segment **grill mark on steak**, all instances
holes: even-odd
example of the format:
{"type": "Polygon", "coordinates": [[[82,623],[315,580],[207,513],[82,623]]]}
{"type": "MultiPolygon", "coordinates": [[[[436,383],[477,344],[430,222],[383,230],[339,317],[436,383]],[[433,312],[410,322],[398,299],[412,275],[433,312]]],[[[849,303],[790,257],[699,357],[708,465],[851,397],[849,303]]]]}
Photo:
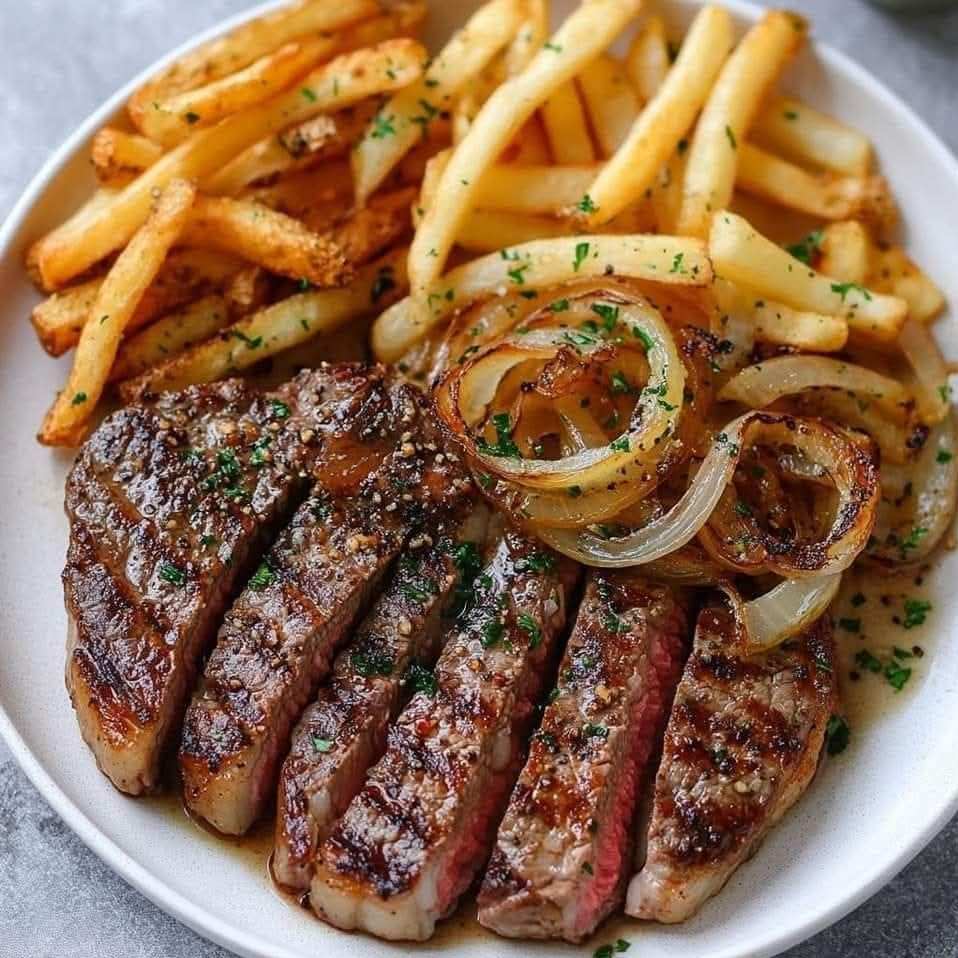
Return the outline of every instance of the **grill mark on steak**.
{"type": "Polygon", "coordinates": [[[408,538],[412,557],[429,548],[444,519],[471,505],[474,490],[457,458],[441,451],[428,416],[429,407],[419,392],[401,384],[395,387],[392,405],[373,424],[357,426],[358,442],[346,436],[346,451],[335,468],[324,458],[322,481],[271,550],[263,566],[228,613],[184,723],[180,759],[186,804],[222,832],[239,835],[251,826],[274,791],[280,763],[288,748],[292,727],[328,671],[334,655],[408,538]]]}
{"type": "Polygon", "coordinates": [[[307,429],[319,440],[340,429],[359,398],[378,391],[384,371],[346,365],[304,373],[274,392],[262,396],[238,380],[197,387],[134,404],[108,417],[85,443],[67,479],[65,507],[71,522],[71,537],[63,579],[69,625],[66,679],[82,733],[102,769],[119,789],[136,795],[157,786],[162,753],[182,714],[199,659],[232,592],[272,530],[306,492],[309,472],[323,442],[303,443],[307,429]]]}
{"type": "Polygon", "coordinates": [[[518,533],[507,531],[489,567],[477,580],[476,600],[467,624],[450,636],[436,666],[436,694],[417,693],[389,730],[385,755],[370,771],[365,784],[319,851],[309,899],[319,916],[343,929],[360,928],[387,939],[424,940],[432,934],[436,921],[451,910],[486,860],[497,824],[522,761],[524,740],[564,622],[567,603],[579,568],[518,533]]]}
{"type": "Polygon", "coordinates": [[[803,634],[771,651],[743,659],[734,654],[734,623],[727,609],[706,607],[699,617],[693,650],[680,682],[666,734],[662,761],[657,777],[645,865],[630,883],[625,911],[632,916],[672,923],[689,918],[707,899],[719,891],[736,868],[756,850],[763,837],[801,795],[815,774],[828,720],[837,705],[831,620],[825,616],[803,634]]]}
{"type": "Polygon", "coordinates": [[[669,587],[653,584],[633,571],[592,571],[559,671],[559,676],[502,823],[479,897],[479,922],[508,937],[562,938],[575,943],[588,936],[622,900],[630,863],[637,792],[666,719],[680,671],[687,632],[685,609],[669,587]]]}
{"type": "MultiPolygon", "coordinates": [[[[367,770],[384,752],[387,727],[411,692],[417,676],[411,670],[431,667],[438,653],[445,616],[463,588],[474,557],[480,557],[488,512],[479,504],[462,517],[448,522],[435,546],[419,555],[401,558],[389,584],[351,641],[336,657],[330,683],[320,690],[316,701],[306,709],[293,735],[291,750],[282,767],[278,793],[273,875],[285,887],[305,891],[309,887],[316,849],[362,785],[367,770]]],[[[433,680],[427,671],[419,675],[420,682],[433,680]]]]}

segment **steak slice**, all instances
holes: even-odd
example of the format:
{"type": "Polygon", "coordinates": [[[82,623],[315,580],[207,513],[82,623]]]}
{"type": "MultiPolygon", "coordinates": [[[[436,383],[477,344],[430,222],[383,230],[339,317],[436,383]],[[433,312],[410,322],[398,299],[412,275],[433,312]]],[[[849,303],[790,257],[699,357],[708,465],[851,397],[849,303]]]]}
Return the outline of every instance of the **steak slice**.
{"type": "Polygon", "coordinates": [[[411,386],[399,385],[392,390],[392,404],[373,425],[357,424],[359,447],[350,441],[336,461],[324,458],[322,480],[285,529],[226,617],[183,725],[180,764],[187,806],[225,834],[246,832],[274,792],[280,763],[288,750],[291,729],[328,671],[334,655],[407,540],[413,556],[430,547],[436,521],[471,503],[475,492],[458,459],[450,458],[435,441],[424,397],[411,386]],[[363,469],[351,468],[357,460],[365,464],[363,469]]]}
{"type": "Polygon", "coordinates": [[[66,679],[82,734],[104,772],[119,789],[135,795],[156,787],[164,747],[178,726],[200,659],[229,599],[276,526],[287,517],[309,488],[308,473],[329,436],[340,432],[365,403],[382,400],[384,373],[356,365],[306,372],[274,392],[263,395],[237,380],[199,386],[132,405],[107,418],[84,444],[67,480],[65,502],[72,529],[63,579],[69,625],[66,679]]]}
{"type": "Polygon", "coordinates": [[[670,587],[653,584],[632,570],[592,571],[559,672],[559,678],[502,823],[479,897],[479,922],[508,937],[555,938],[581,942],[622,901],[630,866],[637,794],[664,725],[683,662],[688,627],[683,606],[670,587]]]}
{"type": "Polygon", "coordinates": [[[687,919],[711,896],[718,892],[741,862],[754,852],[765,835],[801,795],[815,774],[828,721],[837,701],[831,621],[825,616],[802,635],[768,652],[742,659],[734,653],[734,620],[726,609],[708,607],[700,614],[692,653],[680,681],[665,738],[664,751],[656,782],[645,864],[628,888],[626,912],[636,917],[674,923],[687,919]]]}
{"type": "Polygon", "coordinates": [[[481,568],[481,550],[488,512],[479,504],[458,521],[447,523],[432,548],[402,557],[388,585],[354,637],[335,659],[330,684],[320,689],[317,700],[307,708],[294,733],[290,753],[283,765],[279,783],[273,874],[286,887],[305,891],[309,887],[316,849],[362,785],[367,770],[384,752],[387,727],[400,708],[404,692],[432,686],[431,668],[438,652],[446,614],[481,568]]]}
{"type": "Polygon", "coordinates": [[[579,568],[515,532],[508,531],[478,584],[469,622],[450,637],[437,663],[435,692],[419,691],[389,730],[385,755],[370,771],[366,783],[319,850],[309,899],[320,917],[344,929],[359,928],[386,939],[425,940],[433,933],[436,921],[451,911],[486,860],[497,824],[522,761],[525,741],[564,621],[566,607],[579,568]]]}

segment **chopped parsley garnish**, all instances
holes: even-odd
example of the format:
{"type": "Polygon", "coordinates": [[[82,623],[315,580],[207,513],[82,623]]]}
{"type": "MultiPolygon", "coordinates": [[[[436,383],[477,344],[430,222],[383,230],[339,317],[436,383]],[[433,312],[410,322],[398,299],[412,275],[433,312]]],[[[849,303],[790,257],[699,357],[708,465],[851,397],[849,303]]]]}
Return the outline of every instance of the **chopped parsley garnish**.
{"type": "Polygon", "coordinates": [[[534,552],[526,556],[520,557],[516,562],[515,567],[517,571],[522,572],[551,573],[555,568],[556,561],[553,555],[545,552],[534,552]]]}
{"type": "Polygon", "coordinates": [[[267,462],[269,457],[268,448],[272,441],[272,437],[268,435],[264,435],[254,443],[250,457],[250,464],[255,467],[263,467],[267,462]]]}
{"type": "Polygon", "coordinates": [[[737,148],[737,141],[734,132],[728,124],[725,128],[725,133],[728,140],[733,150],[737,148]]]}
{"type": "Polygon", "coordinates": [[[911,629],[924,624],[927,614],[933,608],[930,601],[908,598],[904,602],[904,609],[905,615],[902,626],[906,629],[911,629]]]}
{"type": "Polygon", "coordinates": [[[290,413],[290,407],[284,402],[277,399],[271,399],[269,402],[272,416],[278,419],[285,419],[289,417],[290,413]]]}
{"type": "Polygon", "coordinates": [[[590,248],[590,242],[581,242],[576,244],[573,262],[573,268],[575,272],[578,272],[582,264],[589,254],[590,248]]]}
{"type": "Polygon", "coordinates": [[[80,405],[86,402],[88,398],[87,393],[80,391],[75,393],[71,401],[71,405],[74,406],[80,405]]]}
{"type": "Polygon", "coordinates": [[[861,629],[861,618],[853,618],[841,617],[838,622],[839,627],[849,632],[855,633],[859,633],[861,629]]]}
{"type": "Polygon", "coordinates": [[[213,536],[208,534],[202,535],[200,540],[202,545],[205,547],[209,547],[217,544],[218,542],[217,538],[213,536]]]}
{"type": "Polygon", "coordinates": [[[547,42],[544,44],[544,48],[553,52],[558,53],[562,51],[562,46],[555,44],[551,42],[547,42]]]}
{"type": "Polygon", "coordinates": [[[684,253],[680,252],[675,254],[669,273],[684,273],[685,271],[682,265],[684,257],[684,253]]]}
{"type": "Polygon", "coordinates": [[[519,626],[529,637],[529,648],[535,648],[542,642],[542,634],[541,629],[535,619],[531,616],[525,613],[520,613],[517,618],[517,622],[519,626]]]}
{"type": "Polygon", "coordinates": [[[527,262],[506,271],[511,281],[518,285],[521,285],[525,283],[524,273],[531,268],[531,263],[527,262]]]}
{"type": "Polygon", "coordinates": [[[797,243],[786,247],[787,252],[795,258],[807,265],[811,266],[816,253],[820,250],[824,235],[822,230],[815,230],[809,234],[797,243]]]}
{"type": "Polygon", "coordinates": [[[378,302],[385,294],[397,286],[392,274],[392,268],[387,266],[380,269],[371,287],[371,299],[374,304],[378,302]]]}
{"type": "Polygon", "coordinates": [[[645,350],[648,351],[654,346],[654,341],[650,335],[642,329],[638,327],[633,327],[633,335],[641,341],[645,350]]]}
{"type": "Polygon", "coordinates": [[[583,727],[583,734],[588,737],[596,737],[598,738],[607,739],[609,734],[609,730],[606,726],[589,723],[583,727]]]}
{"type": "Polygon", "coordinates": [[[264,561],[259,566],[254,573],[249,582],[249,587],[257,591],[262,591],[274,582],[275,577],[275,573],[268,563],[264,561]]]}
{"type": "Polygon", "coordinates": [[[384,139],[389,136],[395,135],[396,131],[392,123],[394,116],[386,117],[381,114],[377,114],[373,122],[373,128],[370,135],[374,139],[384,139]]]}
{"type": "Polygon", "coordinates": [[[354,671],[365,677],[382,676],[388,676],[392,674],[394,666],[393,658],[380,651],[366,651],[356,650],[350,655],[350,663],[354,671]]]}
{"type": "Polygon", "coordinates": [[[799,115],[797,111],[790,109],[783,111],[783,117],[789,121],[793,121],[797,119],[799,115]]]}
{"type": "Polygon", "coordinates": [[[903,558],[907,555],[908,550],[916,549],[922,539],[928,532],[928,528],[916,526],[912,528],[907,537],[901,541],[900,548],[903,558]]]}
{"type": "Polygon", "coordinates": [[[872,297],[869,291],[859,284],[852,282],[844,282],[842,283],[832,283],[830,287],[832,291],[839,295],[844,303],[848,293],[852,291],[858,291],[865,299],[870,301],[872,297]]]}
{"type": "Polygon", "coordinates": [[[303,87],[301,90],[301,94],[307,101],[312,103],[317,101],[317,97],[315,93],[311,88],[307,87],[303,87]]]}
{"type": "Polygon", "coordinates": [[[186,582],[186,574],[183,570],[168,562],[161,563],[159,574],[161,579],[171,584],[178,586],[183,586],[186,582]]]}
{"type": "Polygon", "coordinates": [[[564,312],[569,310],[570,306],[568,299],[563,298],[555,301],[550,305],[549,309],[554,313],[564,312]]]}
{"type": "Polygon", "coordinates": [[[841,715],[832,715],[829,719],[826,726],[826,745],[828,754],[832,756],[838,755],[846,749],[850,739],[850,729],[846,720],[841,715]]]}
{"type": "Polygon", "coordinates": [[[741,500],[736,501],[734,509],[737,515],[744,517],[750,517],[753,515],[753,511],[747,503],[741,500]]]}
{"type": "Polygon", "coordinates": [[[473,606],[475,599],[474,583],[482,568],[482,557],[475,543],[467,541],[456,546],[452,554],[452,559],[458,574],[458,578],[449,614],[454,618],[459,618],[473,606]]]}
{"type": "Polygon", "coordinates": [[[912,673],[911,668],[901,666],[897,661],[893,659],[887,663],[884,669],[884,676],[889,683],[897,692],[902,690],[912,673]]]}
{"type": "Polygon", "coordinates": [[[504,626],[502,622],[496,619],[488,622],[483,626],[481,636],[481,642],[484,647],[488,648],[497,645],[504,635],[504,626]]]}
{"type": "Polygon", "coordinates": [[[858,666],[866,671],[872,672],[877,674],[882,670],[881,661],[872,653],[866,649],[862,649],[857,652],[855,656],[855,661],[858,666]]]}
{"type": "Polygon", "coordinates": [[[234,330],[230,333],[234,338],[238,339],[244,343],[248,348],[253,349],[259,348],[262,344],[263,340],[261,335],[253,338],[249,337],[246,333],[238,330],[234,330]]]}
{"type": "Polygon", "coordinates": [[[630,447],[630,440],[628,434],[624,434],[610,443],[610,449],[619,452],[628,452],[630,447]]]}
{"type": "Polygon", "coordinates": [[[409,665],[403,678],[403,684],[416,693],[421,692],[433,698],[438,690],[438,683],[432,671],[414,660],[409,665]]]}
{"type": "Polygon", "coordinates": [[[945,464],[949,462],[953,459],[953,454],[947,450],[939,449],[936,455],[936,462],[940,464],[945,464]]]}
{"type": "Polygon", "coordinates": [[[313,736],[311,740],[314,750],[324,754],[328,753],[333,749],[334,745],[333,740],[317,736],[313,736]]]}
{"type": "Polygon", "coordinates": [[[628,394],[632,392],[632,387],[624,374],[620,371],[614,371],[610,378],[611,390],[614,394],[628,394]]]}
{"type": "Polygon", "coordinates": [[[603,303],[594,303],[591,307],[592,312],[596,313],[603,320],[603,329],[607,332],[611,333],[614,329],[618,321],[619,311],[618,307],[603,303]]]}
{"type": "Polygon", "coordinates": [[[585,214],[591,214],[597,211],[598,208],[587,192],[579,202],[576,208],[581,212],[585,214]]]}
{"type": "Polygon", "coordinates": [[[415,602],[422,603],[426,602],[431,596],[436,594],[436,585],[431,579],[425,578],[414,583],[403,583],[400,587],[400,592],[405,598],[415,602]]]}
{"type": "Polygon", "coordinates": [[[479,450],[488,455],[507,458],[521,458],[519,449],[512,438],[512,429],[509,413],[500,413],[493,416],[492,420],[496,433],[496,444],[490,444],[481,439],[478,443],[479,450]]]}

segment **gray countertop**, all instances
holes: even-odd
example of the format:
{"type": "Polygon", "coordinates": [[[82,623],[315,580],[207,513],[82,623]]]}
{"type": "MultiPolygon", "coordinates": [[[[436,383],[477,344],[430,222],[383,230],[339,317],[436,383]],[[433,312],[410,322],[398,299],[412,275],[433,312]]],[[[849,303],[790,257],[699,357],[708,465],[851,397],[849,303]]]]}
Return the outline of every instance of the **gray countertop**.
{"type": "MultiPolygon", "coordinates": [[[[246,0],[22,0],[0,0],[0,213],[5,214],[52,150],[114,89],[167,50],[202,29],[248,6],[246,0]]],[[[112,873],[82,845],[48,807],[0,744],[0,958],[225,958],[226,953],[168,917],[112,873]]],[[[958,12],[900,18],[874,9],[859,0],[791,0],[790,7],[809,15],[829,41],[850,54],[897,92],[958,152],[958,12]]],[[[788,953],[789,958],[827,958],[868,955],[878,958],[941,958],[958,955],[958,818],[897,879],[845,920],[788,953]]]]}

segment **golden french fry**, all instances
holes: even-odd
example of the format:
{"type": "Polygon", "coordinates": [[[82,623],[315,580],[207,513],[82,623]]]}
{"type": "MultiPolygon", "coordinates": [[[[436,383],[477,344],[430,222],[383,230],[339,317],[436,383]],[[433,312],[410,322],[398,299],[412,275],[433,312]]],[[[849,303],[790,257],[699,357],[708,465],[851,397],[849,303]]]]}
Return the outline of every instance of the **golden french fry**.
{"type": "Polygon", "coordinates": [[[875,251],[868,278],[869,284],[878,291],[895,295],[907,302],[909,317],[923,323],[934,319],[945,307],[945,297],[937,286],[905,253],[900,247],[890,246],[875,251]]]}
{"type": "Polygon", "coordinates": [[[642,102],[649,102],[658,91],[664,82],[671,66],[665,23],[661,16],[653,15],[648,18],[634,37],[626,57],[625,68],[636,92],[642,102]]]}
{"type": "Polygon", "coordinates": [[[352,178],[348,161],[334,161],[303,172],[290,175],[268,186],[250,188],[242,192],[238,198],[251,200],[298,218],[322,203],[334,203],[337,211],[343,208],[352,190],[352,178]]]}
{"type": "Polygon", "coordinates": [[[503,211],[477,209],[472,211],[465,220],[457,237],[457,244],[467,250],[484,253],[498,250],[506,246],[514,246],[534,240],[568,235],[570,231],[569,222],[553,217],[503,211]]]}
{"type": "Polygon", "coordinates": [[[184,232],[184,241],[191,244],[210,247],[234,254],[276,273],[298,279],[304,279],[317,286],[339,285],[349,278],[350,271],[342,250],[327,238],[314,233],[297,220],[255,202],[230,198],[199,196],[196,201],[189,225],[184,232]]]}
{"type": "Polygon", "coordinates": [[[687,149],[674,152],[659,172],[653,183],[649,197],[658,232],[675,234],[682,203],[682,187],[687,159],[687,149]]]}
{"type": "Polygon", "coordinates": [[[541,108],[540,115],[555,163],[565,165],[582,165],[594,163],[596,156],[590,134],[585,110],[575,83],[570,80],[557,89],[541,108]]]}
{"type": "Polygon", "coordinates": [[[606,47],[638,10],[641,0],[591,0],[575,9],[552,38],[522,72],[499,87],[485,104],[464,139],[458,146],[442,178],[441,191],[445,201],[430,208],[418,229],[410,251],[409,270],[414,295],[424,302],[433,283],[442,273],[446,260],[464,219],[475,203],[475,196],[483,173],[494,162],[533,113],[564,83],[572,79],[586,64],[606,47]]]}
{"type": "Polygon", "coordinates": [[[596,165],[576,166],[555,166],[500,164],[485,170],[474,194],[475,206],[481,208],[526,213],[559,214],[567,211],[578,203],[586,193],[600,168],[596,165]]]}
{"type": "Polygon", "coordinates": [[[798,211],[776,205],[757,196],[738,190],[733,196],[730,210],[748,220],[758,232],[783,246],[794,244],[821,228],[822,224],[820,219],[798,211]]]}
{"type": "Polygon", "coordinates": [[[483,70],[493,58],[515,35],[521,11],[519,0],[488,0],[453,37],[431,63],[422,77],[391,97],[372,120],[352,156],[357,203],[362,206],[404,156],[425,133],[433,120],[450,107],[456,94],[483,70]]]}
{"type": "MultiPolygon", "coordinates": [[[[127,332],[145,325],[158,316],[177,308],[223,282],[241,268],[241,262],[231,256],[210,250],[179,249],[172,252],[164,263],[158,275],[148,288],[126,326],[127,332]]],[[[97,277],[50,295],[33,310],[31,321],[43,348],[52,356],[60,356],[76,345],[104,281],[104,277],[97,277]]]]}
{"type": "Polygon", "coordinates": [[[435,201],[439,184],[445,169],[452,155],[452,151],[447,149],[438,153],[429,160],[426,166],[420,188],[419,199],[413,210],[413,222],[416,229],[427,211],[435,201]]]}
{"type": "Polygon", "coordinates": [[[122,178],[137,174],[155,163],[163,154],[162,147],[144,136],[127,132],[110,127],[104,127],[96,133],[91,144],[91,159],[97,179],[108,186],[122,178]]]}
{"type": "Polygon", "coordinates": [[[171,151],[101,207],[83,210],[33,245],[29,253],[29,265],[47,290],[58,288],[125,243],[147,217],[154,191],[179,177],[201,180],[210,176],[241,151],[269,134],[322,113],[345,108],[368,96],[399,88],[414,80],[421,71],[426,52],[416,41],[400,38],[338,57],[309,75],[298,88],[228,118],[216,126],[199,132],[171,151]]]}
{"type": "MultiPolygon", "coordinates": [[[[845,222],[831,223],[822,230],[819,246],[820,256],[818,263],[819,271],[840,281],[865,284],[868,279],[872,244],[868,232],[860,222],[850,220],[845,222]]],[[[876,286],[879,292],[883,291],[876,286]]]]}
{"type": "Polygon", "coordinates": [[[653,183],[655,178],[674,154],[682,138],[691,127],[702,105],[707,99],[732,44],[731,18],[723,8],[706,5],[694,20],[676,61],[660,89],[640,113],[625,142],[608,163],[588,190],[589,201],[586,205],[589,226],[594,226],[610,219],[626,206],[638,199],[653,183]]]}
{"type": "Polygon", "coordinates": [[[410,232],[412,225],[410,207],[416,195],[415,187],[408,187],[375,197],[367,206],[354,211],[341,223],[330,230],[329,236],[336,247],[340,249],[351,266],[362,264],[379,255],[410,232]]]}
{"type": "Polygon", "coordinates": [[[195,187],[183,180],[173,180],[163,190],[147,220],[112,266],[94,300],[89,320],[82,331],[72,369],[66,385],[47,414],[38,437],[46,445],[76,445],[83,439],[91,416],[106,384],[125,328],[146,290],[159,271],[167,254],[187,223],[195,196],[195,187]]]}
{"type": "Polygon", "coordinates": [[[534,115],[524,125],[500,159],[502,163],[521,165],[537,165],[544,166],[550,164],[552,158],[547,138],[538,115],[534,115]]]}
{"type": "Polygon", "coordinates": [[[692,138],[683,187],[683,201],[678,227],[682,234],[704,236],[708,233],[709,220],[713,212],[727,207],[732,197],[740,147],[744,142],[762,100],[788,61],[805,39],[806,23],[794,14],[772,10],[748,31],[724,65],[703,109],[692,138]]]}
{"type": "Polygon", "coordinates": [[[189,304],[174,312],[163,317],[134,335],[122,341],[109,376],[111,382],[134,377],[182,352],[191,346],[207,339],[230,322],[230,311],[223,295],[213,294],[189,304]]]}
{"type": "Polygon", "coordinates": [[[863,134],[792,97],[776,96],[771,98],[757,116],[753,125],[754,138],[758,143],[799,162],[853,176],[866,176],[870,169],[872,149],[870,142],[863,134]]]}
{"type": "Polygon", "coordinates": [[[604,54],[588,64],[576,81],[587,111],[596,140],[604,157],[611,157],[626,139],[639,112],[639,102],[621,61],[604,54]]]}
{"type": "Polygon", "coordinates": [[[584,237],[568,236],[531,242],[482,257],[450,271],[429,288],[424,302],[409,296],[380,315],[372,328],[372,344],[376,357],[385,362],[392,362],[456,311],[479,299],[514,291],[533,297],[536,291],[577,279],[613,274],[672,285],[706,286],[712,281],[713,273],[703,242],[695,239],[652,235],[595,235],[584,237]]]}
{"type": "Polygon", "coordinates": [[[139,119],[140,128],[153,140],[168,147],[181,143],[198,129],[210,126],[227,116],[266,101],[280,93],[318,64],[334,55],[340,48],[339,38],[333,34],[305,37],[285,45],[261,58],[245,68],[206,85],[156,101],[139,119]]]}
{"type": "Polygon", "coordinates": [[[406,291],[405,249],[398,249],[360,270],[354,282],[343,288],[311,291],[290,297],[257,312],[224,329],[214,338],[196,346],[141,376],[121,384],[120,391],[124,399],[131,400],[143,394],[179,389],[192,384],[212,381],[241,371],[269,357],[373,312],[392,302],[406,291]]]}
{"type": "Polygon", "coordinates": [[[344,157],[359,139],[369,119],[375,111],[375,105],[371,100],[334,113],[317,116],[283,131],[279,136],[271,135],[254,144],[242,152],[204,183],[204,191],[214,195],[233,196],[260,180],[268,180],[277,176],[286,176],[309,169],[321,162],[344,157]]]}
{"type": "Polygon", "coordinates": [[[879,176],[860,177],[838,176],[829,172],[812,173],[751,143],[742,143],[739,147],[738,166],[735,187],[785,206],[828,220],[858,219],[875,224],[880,230],[892,226],[897,216],[897,210],[886,180],[879,176]]]}
{"type": "Polygon", "coordinates": [[[503,80],[521,73],[547,40],[549,31],[549,0],[520,0],[522,12],[520,25],[513,40],[504,53],[502,59],[502,74],[496,79],[503,80]]]}
{"type": "Polygon", "coordinates": [[[225,35],[205,43],[168,66],[133,94],[128,106],[131,118],[138,127],[154,108],[153,104],[173,94],[177,94],[220,79],[247,67],[255,61],[284,45],[308,35],[340,30],[379,12],[379,5],[373,0],[343,0],[334,4],[321,0],[302,0],[264,16],[247,22],[225,35]]]}
{"type": "Polygon", "coordinates": [[[851,329],[877,341],[894,341],[906,317],[907,305],[903,299],[882,294],[850,282],[841,282],[817,272],[760,234],[744,219],[728,211],[721,211],[713,217],[708,244],[708,249],[716,274],[795,309],[845,318],[851,329]]]}

